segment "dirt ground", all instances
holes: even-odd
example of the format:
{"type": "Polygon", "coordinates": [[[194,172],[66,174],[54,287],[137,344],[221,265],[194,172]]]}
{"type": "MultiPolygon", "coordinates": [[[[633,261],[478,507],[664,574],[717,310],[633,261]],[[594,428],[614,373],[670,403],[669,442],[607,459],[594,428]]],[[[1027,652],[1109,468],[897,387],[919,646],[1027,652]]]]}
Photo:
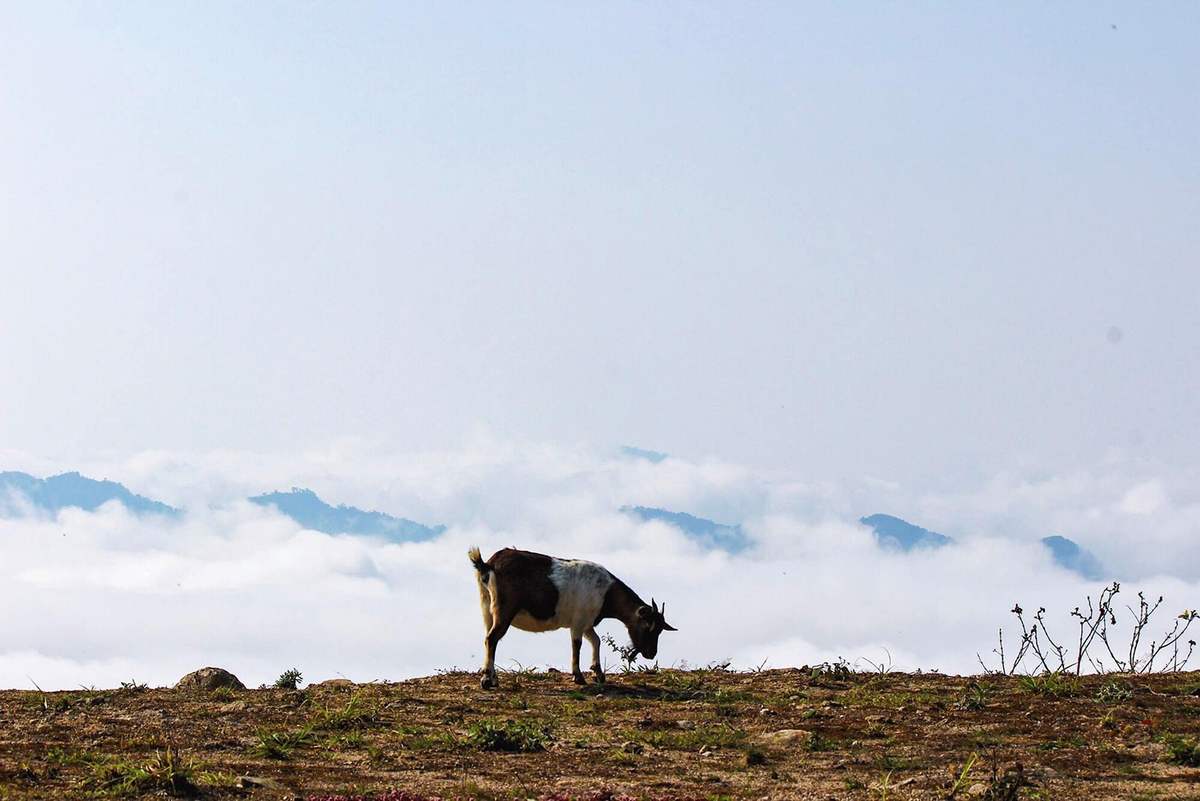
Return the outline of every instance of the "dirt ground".
{"type": "Polygon", "coordinates": [[[845,672],[827,667],[741,673],[712,670],[643,672],[611,675],[605,686],[576,687],[566,673],[526,672],[503,674],[500,691],[482,691],[474,674],[450,673],[398,683],[210,692],[136,688],[58,693],[0,691],[0,799],[195,796],[211,798],[286,799],[335,796],[500,799],[516,798],[828,799],[1200,799],[1200,674],[1034,679],[845,672]]]}

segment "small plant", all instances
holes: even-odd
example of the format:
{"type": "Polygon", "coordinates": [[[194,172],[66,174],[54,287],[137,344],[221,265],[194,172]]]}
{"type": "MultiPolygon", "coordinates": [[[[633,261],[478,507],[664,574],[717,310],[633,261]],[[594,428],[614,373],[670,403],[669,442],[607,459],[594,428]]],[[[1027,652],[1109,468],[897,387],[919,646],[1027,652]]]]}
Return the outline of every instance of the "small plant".
{"type": "Polygon", "coordinates": [[[991,692],[990,688],[976,681],[972,681],[964,688],[963,693],[953,706],[957,709],[967,711],[976,711],[986,708],[991,692]]]}
{"type": "Polygon", "coordinates": [[[836,743],[818,732],[812,732],[805,744],[805,748],[809,751],[814,752],[820,752],[834,750],[836,743]]]}
{"type": "Polygon", "coordinates": [[[891,785],[892,772],[887,772],[876,786],[877,791],[879,792],[880,801],[886,801],[891,785]]]}
{"type": "Polygon", "coordinates": [[[979,758],[977,753],[972,753],[959,772],[947,796],[950,799],[954,799],[959,791],[963,789],[966,785],[967,777],[979,758]]]}
{"type": "Polygon", "coordinates": [[[236,697],[235,692],[232,688],[225,686],[214,689],[210,692],[209,697],[214,700],[219,701],[231,701],[236,697]]]}
{"type": "Polygon", "coordinates": [[[368,728],[380,723],[380,715],[377,708],[364,704],[357,695],[352,695],[344,707],[327,709],[316,715],[310,722],[311,726],[314,730],[327,731],[339,731],[368,728]]]}
{"type": "Polygon", "coordinates": [[[290,759],[294,750],[309,743],[312,736],[312,726],[289,732],[285,731],[270,732],[262,729],[257,734],[257,742],[253,748],[253,752],[257,755],[268,759],[283,760],[290,759]]]}
{"type": "Polygon", "coordinates": [[[859,661],[864,662],[870,667],[871,671],[879,675],[887,675],[893,672],[894,668],[894,662],[890,652],[885,648],[883,649],[886,659],[881,659],[877,662],[866,657],[860,657],[859,661]]]}
{"type": "Polygon", "coordinates": [[[1113,680],[1106,683],[1100,687],[1096,694],[1096,698],[1099,702],[1107,704],[1120,704],[1132,698],[1133,693],[1129,686],[1122,682],[1113,680]]]}
{"type": "Polygon", "coordinates": [[[826,662],[810,667],[810,677],[815,679],[820,678],[826,678],[836,680],[846,680],[852,678],[854,673],[853,669],[849,662],[843,658],[839,658],[834,662],[826,662]]]}
{"type": "Polygon", "coordinates": [[[291,668],[283,672],[276,680],[273,686],[277,689],[296,690],[303,679],[302,672],[295,668],[291,668]]]}
{"type": "Polygon", "coordinates": [[[149,689],[147,683],[140,683],[133,679],[129,681],[120,683],[120,690],[126,692],[143,692],[149,689]]]}
{"type": "Polygon", "coordinates": [[[990,667],[978,656],[979,662],[987,673],[1013,675],[1023,670],[1080,675],[1085,665],[1098,674],[1115,672],[1128,673],[1178,672],[1184,669],[1194,653],[1196,641],[1185,637],[1195,621],[1200,620],[1200,612],[1194,609],[1185,609],[1175,617],[1173,625],[1156,639],[1148,642],[1151,619],[1164,602],[1162,595],[1152,604],[1141,591],[1137,595],[1137,608],[1126,606],[1133,620],[1127,641],[1117,639],[1118,618],[1114,602],[1122,587],[1118,581],[1100,591],[1094,604],[1091,595],[1086,598],[1087,609],[1077,606],[1070,614],[1077,621],[1078,635],[1074,643],[1065,638],[1056,638],[1045,620],[1046,608],[1039,608],[1030,621],[1025,618],[1025,610],[1017,603],[1011,611],[1016,617],[1021,630],[1016,652],[1010,659],[1005,653],[1004,632],[1000,629],[998,647],[992,651],[999,659],[999,667],[990,667]]]}
{"type": "Polygon", "coordinates": [[[1028,675],[1019,677],[1019,685],[1024,691],[1032,694],[1053,697],[1067,697],[1078,693],[1078,684],[1074,678],[1061,672],[1048,672],[1050,673],[1028,675]]]}
{"type": "Polygon", "coordinates": [[[194,778],[195,762],[181,758],[177,751],[168,746],[157,752],[151,760],[143,765],[121,761],[94,765],[92,785],[98,790],[123,795],[141,795],[160,791],[175,796],[190,796],[198,793],[194,778]]]}
{"type": "Polygon", "coordinates": [[[1162,737],[1162,742],[1167,747],[1169,760],[1174,763],[1191,767],[1200,767],[1200,744],[1196,739],[1173,734],[1167,734],[1162,737]]]}
{"type": "Polygon", "coordinates": [[[631,644],[623,646],[618,644],[611,634],[605,634],[601,639],[603,643],[609,647],[612,651],[618,655],[622,663],[622,669],[627,672],[633,670],[638,657],[638,651],[635,645],[631,644]]]}
{"type": "Polygon", "coordinates": [[[530,752],[543,751],[551,738],[548,728],[531,722],[510,720],[499,721],[491,718],[485,718],[473,724],[469,728],[465,741],[468,745],[485,751],[530,752]]]}

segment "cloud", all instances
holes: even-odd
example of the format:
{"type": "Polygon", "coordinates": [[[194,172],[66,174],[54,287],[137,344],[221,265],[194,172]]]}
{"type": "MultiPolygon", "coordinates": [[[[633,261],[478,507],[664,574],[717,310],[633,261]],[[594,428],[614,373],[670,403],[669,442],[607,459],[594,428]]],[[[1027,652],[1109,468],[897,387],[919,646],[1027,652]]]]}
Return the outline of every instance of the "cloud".
{"type": "MultiPolygon", "coordinates": [[[[999,475],[979,485],[932,492],[870,477],[858,483],[813,481],[714,460],[691,462],[671,457],[656,463],[589,446],[516,443],[480,438],[457,450],[401,455],[355,441],[297,454],[156,453],[92,464],[42,465],[42,473],[71,468],[125,482],[132,490],[186,508],[178,518],[133,515],[119,505],[0,519],[0,687],[111,685],[132,679],[163,685],[206,663],[228,667],[250,684],[268,682],[286,668],[299,667],[311,680],[343,675],[356,680],[396,679],[454,666],[476,668],[483,634],[467,547],[478,543],[486,552],[509,545],[602,562],[642,594],[665,602],[678,633],[664,635],[660,661],[699,664],[731,658],[740,666],[816,663],[838,657],[892,659],[898,667],[976,671],[976,652],[987,654],[1014,601],[1066,615],[1099,587],[1055,566],[1039,538],[1060,532],[1096,551],[1118,574],[1179,607],[1198,605],[1197,499],[1185,487],[1195,475],[1154,465],[1115,462],[1052,476],[999,475]],[[329,499],[450,527],[428,542],[402,544],[305,530],[286,516],[244,500],[250,494],[290,485],[311,487],[329,499]],[[626,505],[646,504],[742,524],[751,546],[735,555],[705,548],[672,526],[618,513],[626,505]],[[887,511],[956,537],[954,546],[905,554],[882,551],[858,517],[887,511]]],[[[499,647],[500,664],[564,665],[570,652],[566,632],[536,635],[515,631],[499,647]]],[[[607,621],[601,628],[623,641],[620,624],[607,621]]]]}
{"type": "Polygon", "coordinates": [[[1119,510],[1127,514],[1147,516],[1152,515],[1164,507],[1168,502],[1165,490],[1159,481],[1153,480],[1138,484],[1130,489],[1123,497],[1119,505],[1119,510]]]}

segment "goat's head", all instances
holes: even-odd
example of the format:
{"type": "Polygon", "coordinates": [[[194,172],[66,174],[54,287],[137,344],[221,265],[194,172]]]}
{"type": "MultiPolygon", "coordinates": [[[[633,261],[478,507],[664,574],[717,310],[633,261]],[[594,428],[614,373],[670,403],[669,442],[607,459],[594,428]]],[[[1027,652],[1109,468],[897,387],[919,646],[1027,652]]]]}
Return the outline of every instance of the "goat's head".
{"type": "Polygon", "coordinates": [[[641,655],[648,659],[653,659],[657,652],[659,635],[664,631],[673,631],[677,630],[666,622],[664,615],[665,607],[659,608],[653,598],[650,606],[643,605],[637,608],[634,622],[628,626],[630,636],[633,644],[641,655]]]}

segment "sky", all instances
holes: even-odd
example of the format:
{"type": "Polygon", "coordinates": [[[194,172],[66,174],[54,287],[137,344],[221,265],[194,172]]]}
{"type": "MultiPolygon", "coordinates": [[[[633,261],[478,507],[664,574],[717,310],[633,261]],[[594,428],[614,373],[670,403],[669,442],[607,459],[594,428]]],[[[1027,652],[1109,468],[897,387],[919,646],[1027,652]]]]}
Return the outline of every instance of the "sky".
{"type": "MultiPolygon", "coordinates": [[[[964,598],[1001,549],[1060,532],[1089,546],[1133,578],[1195,583],[1200,376],[1200,149],[1200,7],[1189,3],[1014,3],[996,7],[849,3],[563,3],[133,3],[0,6],[0,443],[1,469],[88,470],[193,509],[167,544],[114,509],[72,520],[88,547],[42,551],[59,520],[0,521],[8,570],[29,558],[50,571],[21,579],[49,589],[78,578],[82,598],[134,604],[138,585],[167,593],[166,572],[99,581],[79,577],[76,560],[107,570],[132,545],[188,562],[229,525],[298,568],[305,533],[237,504],[238,493],[313,485],[330,499],[451,526],[443,543],[390,551],[316,538],[311,561],[333,547],[395,595],[428,563],[437,576],[473,536],[485,550],[510,537],[655,570],[691,552],[660,530],[637,560],[639,531],[611,515],[611,505],[638,502],[755,526],[761,549],[739,561],[693,553],[695,574],[754,588],[755,571],[810,535],[864,545],[819,561],[822,580],[852,587],[864,563],[886,570],[855,520],[886,511],[976,544],[932,560],[931,573],[959,570],[964,598]],[[708,477],[686,490],[606,460],[624,443],[666,452],[678,470],[708,477]],[[575,512],[548,518],[537,510],[560,503],[575,512]],[[710,486],[709,470],[743,478],[710,486]]],[[[929,643],[868,626],[844,639],[808,630],[788,654],[860,652],[890,643],[911,662],[968,665],[973,647],[943,657],[929,643]]],[[[67,674],[118,672],[119,652],[51,647],[28,633],[8,640],[67,674]]],[[[773,650],[794,620],[776,613],[759,640],[684,640],[699,658],[773,650]]],[[[1021,551],[1012,585],[1067,595],[1038,553],[1021,551]]],[[[214,603],[229,611],[262,581],[248,573],[214,603]]],[[[768,616],[790,596],[781,582],[754,607],[768,616]]],[[[826,608],[835,589],[819,583],[804,599],[826,608]]],[[[28,661],[0,656],[0,684],[28,661]]],[[[249,656],[226,644],[267,673],[275,652],[249,656]]],[[[979,599],[1004,611],[1011,592],[979,599]]]]}
{"type": "Polygon", "coordinates": [[[0,229],[1,439],[11,447],[62,456],[168,447],[276,449],[348,436],[381,437],[401,448],[442,447],[476,425],[532,440],[631,442],[698,459],[710,455],[820,475],[931,476],[976,464],[1074,464],[1119,448],[1138,455],[1186,461],[1200,431],[1196,252],[1200,234],[1200,92],[1196,5],[1010,4],[995,9],[863,4],[532,4],[508,8],[452,4],[7,4],[0,19],[0,229]]]}

